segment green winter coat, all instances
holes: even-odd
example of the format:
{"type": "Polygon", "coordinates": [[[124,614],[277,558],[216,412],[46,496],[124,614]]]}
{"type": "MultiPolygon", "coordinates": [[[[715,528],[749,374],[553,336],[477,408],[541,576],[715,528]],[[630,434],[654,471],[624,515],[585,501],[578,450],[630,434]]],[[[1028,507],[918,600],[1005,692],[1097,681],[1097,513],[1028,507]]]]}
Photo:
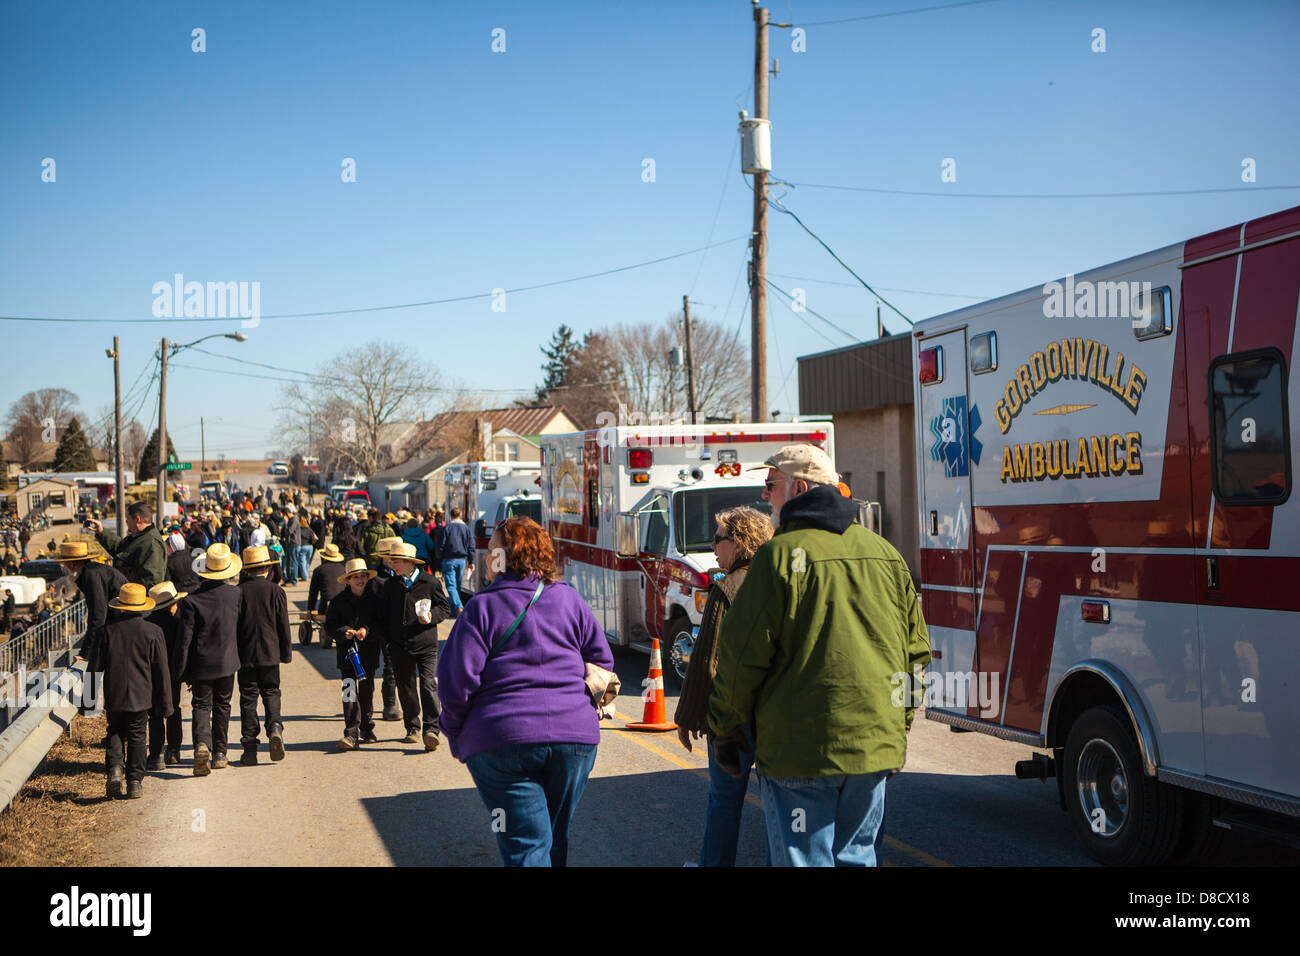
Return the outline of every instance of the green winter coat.
{"type": "Polygon", "coordinates": [[[137,583],[149,588],[166,580],[166,554],[164,540],[156,528],[151,525],[122,539],[116,533],[105,530],[96,535],[97,540],[113,558],[113,566],[123,573],[129,582],[137,583]]]}
{"type": "Polygon", "coordinates": [[[752,557],[749,573],[723,622],[709,716],[710,727],[718,736],[735,738],[753,717],[756,721],[756,764],[761,775],[782,779],[870,773],[900,768],[905,761],[906,733],[923,695],[923,683],[905,676],[922,671],[931,659],[929,638],[908,566],[890,543],[855,523],[856,506],[832,487],[820,486],[790,501],[783,510],[780,531],[752,557]]]}
{"type": "Polygon", "coordinates": [[[377,543],[382,539],[396,536],[391,526],[381,521],[376,521],[367,526],[362,532],[361,543],[363,552],[368,559],[375,560],[375,551],[377,543]]]}

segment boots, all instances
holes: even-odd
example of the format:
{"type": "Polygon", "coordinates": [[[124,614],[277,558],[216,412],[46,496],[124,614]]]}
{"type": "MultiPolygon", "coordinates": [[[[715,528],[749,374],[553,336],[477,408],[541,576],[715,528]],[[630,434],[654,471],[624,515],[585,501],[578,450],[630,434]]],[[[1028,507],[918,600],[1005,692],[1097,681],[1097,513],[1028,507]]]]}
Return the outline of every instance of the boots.
{"type": "Polygon", "coordinates": [[[258,761],[258,743],[255,741],[243,743],[243,752],[239,762],[241,766],[250,766],[257,765],[258,761]]]}
{"type": "Polygon", "coordinates": [[[211,763],[212,769],[224,769],[228,767],[228,758],[226,752],[221,752],[213,755],[211,763]]]}
{"type": "Polygon", "coordinates": [[[270,757],[272,761],[279,761],[284,759],[285,751],[282,728],[278,727],[269,734],[270,757]]]}
{"type": "Polygon", "coordinates": [[[109,770],[108,775],[106,793],[109,798],[121,797],[123,793],[123,789],[125,782],[125,775],[124,768],[120,766],[115,766],[109,770]]]}
{"type": "Polygon", "coordinates": [[[181,762],[181,757],[180,748],[176,747],[170,747],[165,750],[164,757],[164,763],[166,767],[178,766],[181,762]]]}
{"type": "Polygon", "coordinates": [[[209,775],[211,771],[210,763],[211,759],[210,751],[207,745],[199,743],[195,745],[194,752],[193,775],[197,777],[209,775]]]}
{"type": "Polygon", "coordinates": [[[148,757],[146,764],[146,771],[151,772],[162,771],[166,769],[166,766],[162,752],[148,757]]]}
{"type": "Polygon", "coordinates": [[[142,797],[142,781],[132,780],[127,783],[126,797],[129,799],[137,799],[142,797]]]}

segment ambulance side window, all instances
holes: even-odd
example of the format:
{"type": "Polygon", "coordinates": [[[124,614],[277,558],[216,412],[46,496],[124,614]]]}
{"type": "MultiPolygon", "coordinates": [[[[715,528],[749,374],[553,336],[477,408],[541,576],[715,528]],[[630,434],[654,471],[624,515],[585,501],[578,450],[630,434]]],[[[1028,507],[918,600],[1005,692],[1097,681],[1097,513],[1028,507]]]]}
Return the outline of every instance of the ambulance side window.
{"type": "Polygon", "coordinates": [[[1289,498],[1291,482],[1286,367],[1282,352],[1272,347],[1222,356],[1212,362],[1209,372],[1210,410],[1210,436],[1214,498],[1224,505],[1278,505],[1289,498]]]}
{"type": "Polygon", "coordinates": [[[644,550],[648,553],[661,555],[666,554],[667,550],[669,530],[667,513],[668,501],[666,497],[660,496],[653,501],[647,516],[646,538],[644,550]]]}

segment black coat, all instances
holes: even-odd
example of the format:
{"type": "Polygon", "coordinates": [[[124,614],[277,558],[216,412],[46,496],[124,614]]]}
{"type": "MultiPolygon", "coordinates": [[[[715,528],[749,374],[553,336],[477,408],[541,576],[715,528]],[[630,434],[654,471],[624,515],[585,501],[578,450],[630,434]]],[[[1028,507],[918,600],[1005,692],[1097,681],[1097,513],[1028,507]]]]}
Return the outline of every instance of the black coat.
{"type": "Polygon", "coordinates": [[[240,667],[237,637],[241,597],[240,589],[229,581],[204,580],[202,585],[182,602],[179,610],[176,642],[177,654],[172,664],[173,678],[191,683],[198,680],[213,680],[233,675],[240,667]]]}
{"type": "Polygon", "coordinates": [[[85,599],[87,606],[86,634],[81,654],[87,661],[87,671],[91,673],[103,670],[102,663],[99,658],[108,612],[108,601],[117,597],[120,588],[128,582],[126,576],[116,568],[88,560],[76,578],[76,586],[85,599]]]}
{"type": "Polygon", "coordinates": [[[249,576],[238,585],[241,597],[238,624],[238,644],[240,667],[265,666],[290,663],[292,658],[292,639],[289,625],[287,596],[282,588],[263,576],[249,576]]]}
{"type": "Polygon", "coordinates": [[[180,605],[176,604],[149,612],[144,619],[150,623],[157,625],[163,633],[169,661],[176,656],[176,642],[179,621],[180,605]]]}
{"type": "Polygon", "coordinates": [[[101,655],[104,675],[104,705],[107,710],[132,712],[153,711],[156,715],[167,716],[172,712],[173,704],[167,654],[162,630],[137,614],[115,614],[113,621],[106,626],[101,655]]]}
{"type": "Polygon", "coordinates": [[[375,626],[375,618],[378,607],[378,595],[367,587],[360,597],[353,594],[350,588],[346,587],[330,601],[326,615],[325,630],[333,639],[336,647],[336,663],[345,676],[354,677],[344,658],[352,643],[345,635],[345,630],[366,628],[368,632],[367,640],[355,642],[367,673],[373,676],[381,650],[381,635],[375,626]]]}
{"type": "Polygon", "coordinates": [[[345,566],[343,561],[322,561],[313,571],[310,579],[307,609],[310,612],[317,610],[317,599],[320,598],[320,609],[326,609],[330,601],[342,591],[347,589],[347,585],[339,579],[345,566]]]}
{"type": "Polygon", "coordinates": [[[203,580],[193,571],[193,559],[188,548],[173,553],[167,558],[166,569],[167,580],[171,581],[178,591],[192,592],[198,589],[203,580]]]}
{"type": "Polygon", "coordinates": [[[436,649],[438,642],[437,624],[447,618],[451,612],[449,600],[440,581],[422,567],[416,580],[408,590],[395,574],[384,583],[380,597],[381,601],[380,624],[386,644],[413,653],[436,649]],[[416,616],[416,601],[430,599],[431,622],[427,624],[421,623],[416,616]]]}

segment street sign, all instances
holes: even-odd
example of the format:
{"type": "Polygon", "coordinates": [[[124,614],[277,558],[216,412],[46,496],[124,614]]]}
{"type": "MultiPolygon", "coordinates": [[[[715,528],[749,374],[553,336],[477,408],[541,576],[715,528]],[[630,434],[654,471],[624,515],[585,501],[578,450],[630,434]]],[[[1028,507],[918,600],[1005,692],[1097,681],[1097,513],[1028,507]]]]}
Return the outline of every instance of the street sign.
{"type": "Polygon", "coordinates": [[[187,471],[192,469],[192,462],[179,462],[174,461],[167,463],[165,467],[167,471],[187,471]]]}

